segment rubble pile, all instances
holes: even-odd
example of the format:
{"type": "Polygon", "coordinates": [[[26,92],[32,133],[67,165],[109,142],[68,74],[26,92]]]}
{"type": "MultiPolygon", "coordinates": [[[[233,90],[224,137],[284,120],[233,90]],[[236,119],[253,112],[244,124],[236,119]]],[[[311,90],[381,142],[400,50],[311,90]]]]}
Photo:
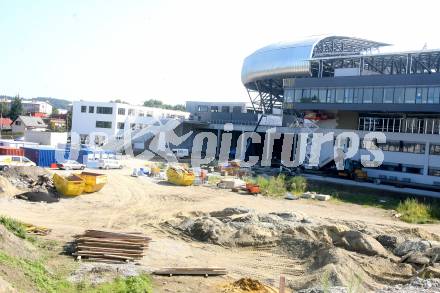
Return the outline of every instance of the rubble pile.
{"type": "Polygon", "coordinates": [[[14,167],[2,172],[2,176],[7,179],[10,183],[19,190],[26,191],[15,196],[16,198],[36,202],[45,202],[50,203],[59,201],[59,197],[57,193],[51,177],[51,174],[43,168],[29,166],[31,167],[14,167]]]}
{"type": "Polygon", "coordinates": [[[440,292],[440,279],[426,279],[416,278],[412,280],[407,284],[403,284],[405,285],[400,284],[392,286],[388,286],[382,289],[377,291],[377,293],[396,293],[400,292],[413,293],[429,293],[440,292]]]}
{"type": "Polygon", "coordinates": [[[294,264],[301,263],[301,268],[306,274],[301,278],[288,280],[288,287],[294,290],[313,287],[320,284],[322,276],[328,273],[332,284],[338,290],[357,279],[361,280],[361,286],[368,291],[380,290],[384,285],[405,284],[418,275],[428,278],[440,278],[440,244],[438,237],[421,229],[410,230],[403,228],[380,226],[372,227],[355,222],[351,223],[342,223],[335,220],[315,218],[311,219],[300,213],[290,212],[259,213],[244,207],[232,207],[209,213],[195,213],[193,217],[179,217],[166,223],[184,235],[200,241],[228,247],[261,247],[268,248],[279,254],[286,255],[294,264]]]}
{"type": "Polygon", "coordinates": [[[300,213],[281,213],[259,214],[252,210],[242,207],[234,207],[232,208],[227,208],[221,211],[216,211],[209,214],[201,214],[201,216],[194,218],[185,218],[179,222],[169,223],[185,234],[197,240],[230,247],[244,247],[251,246],[255,247],[262,246],[273,246],[279,243],[281,237],[281,233],[286,229],[294,227],[298,223],[308,223],[300,213]]]}

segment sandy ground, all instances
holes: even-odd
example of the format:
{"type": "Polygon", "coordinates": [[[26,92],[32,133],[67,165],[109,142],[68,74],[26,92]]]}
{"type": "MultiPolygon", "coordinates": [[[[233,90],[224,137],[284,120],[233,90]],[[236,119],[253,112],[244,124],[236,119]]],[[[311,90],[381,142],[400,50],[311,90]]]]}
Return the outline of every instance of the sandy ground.
{"type": "MultiPolygon", "coordinates": [[[[155,292],[221,292],[220,286],[228,281],[242,277],[251,277],[275,286],[281,274],[288,276],[301,274],[300,265],[281,255],[276,255],[269,251],[249,249],[227,249],[219,246],[191,241],[186,241],[164,229],[162,223],[178,213],[184,214],[195,211],[210,211],[222,209],[226,207],[241,206],[252,208],[259,212],[290,211],[301,212],[309,216],[363,222],[368,225],[389,225],[403,227],[416,227],[393,218],[390,212],[379,209],[348,204],[339,204],[306,200],[290,201],[265,198],[260,196],[243,195],[224,190],[201,186],[179,187],[144,177],[134,178],[130,176],[132,166],[142,167],[143,163],[137,160],[126,161],[127,167],[121,170],[104,170],[99,172],[108,174],[109,182],[100,192],[84,195],[74,198],[63,198],[60,202],[51,204],[33,203],[4,197],[0,199],[0,213],[28,222],[54,229],[49,237],[62,241],[69,241],[74,234],[81,233],[86,229],[106,229],[126,231],[140,231],[154,238],[141,264],[152,271],[164,267],[204,266],[225,267],[229,273],[227,277],[213,278],[183,277],[154,277],[156,288],[155,292]]],[[[440,225],[422,225],[425,230],[440,234],[440,225]]],[[[63,174],[67,171],[55,171],[63,174]]]]}

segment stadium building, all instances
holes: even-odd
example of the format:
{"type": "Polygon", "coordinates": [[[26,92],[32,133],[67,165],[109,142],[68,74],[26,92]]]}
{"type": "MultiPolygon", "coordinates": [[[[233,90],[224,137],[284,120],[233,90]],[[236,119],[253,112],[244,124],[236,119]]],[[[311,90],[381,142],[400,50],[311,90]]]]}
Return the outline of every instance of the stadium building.
{"type": "MultiPolygon", "coordinates": [[[[282,111],[282,126],[277,128],[280,133],[308,131],[331,132],[355,131],[362,138],[367,132],[383,132],[386,136],[386,143],[376,144],[384,153],[384,162],[380,167],[362,169],[377,183],[388,183],[400,186],[418,187],[440,190],[440,50],[425,50],[389,53],[381,53],[379,49],[390,44],[356,38],[337,36],[326,36],[313,38],[296,42],[274,44],[258,50],[245,59],[242,69],[242,81],[249,94],[255,113],[261,113],[265,116],[276,115],[282,111]]],[[[332,164],[332,149],[324,147],[321,151],[320,161],[315,169],[323,169],[332,164]]],[[[360,161],[360,156],[367,151],[361,149],[353,159],[360,161]]]]}

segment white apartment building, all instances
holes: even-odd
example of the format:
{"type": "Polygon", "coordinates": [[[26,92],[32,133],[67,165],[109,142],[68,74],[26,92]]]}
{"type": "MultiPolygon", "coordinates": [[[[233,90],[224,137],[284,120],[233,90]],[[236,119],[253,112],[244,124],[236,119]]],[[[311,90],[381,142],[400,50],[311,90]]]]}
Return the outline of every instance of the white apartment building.
{"type": "Polygon", "coordinates": [[[83,142],[93,133],[94,138],[100,140],[105,138],[112,138],[121,139],[125,130],[138,130],[149,126],[159,121],[165,121],[168,119],[178,119],[183,120],[189,118],[189,113],[180,111],[131,105],[122,103],[82,101],[74,101],[72,107],[72,133],[78,134],[83,142]]]}
{"type": "Polygon", "coordinates": [[[23,110],[24,113],[42,113],[46,115],[48,115],[52,114],[53,107],[49,103],[42,101],[27,100],[23,100],[22,102],[23,110]]]}
{"type": "MultiPolygon", "coordinates": [[[[40,114],[49,115],[52,113],[53,107],[48,102],[32,100],[22,100],[23,113],[27,115],[28,114],[40,114]]],[[[6,99],[2,99],[0,102],[5,104],[8,110],[10,110],[12,100],[6,99]]]]}

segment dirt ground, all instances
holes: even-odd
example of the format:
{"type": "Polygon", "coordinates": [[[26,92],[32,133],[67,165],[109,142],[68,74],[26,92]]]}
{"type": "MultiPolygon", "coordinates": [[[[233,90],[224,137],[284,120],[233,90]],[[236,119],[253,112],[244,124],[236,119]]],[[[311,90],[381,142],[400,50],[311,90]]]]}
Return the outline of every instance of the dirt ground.
{"type": "MultiPolygon", "coordinates": [[[[84,195],[74,198],[62,198],[59,202],[50,204],[28,202],[11,198],[7,196],[0,197],[0,213],[34,224],[51,228],[53,232],[47,237],[68,242],[74,234],[81,233],[86,229],[105,229],[142,232],[152,237],[153,241],[141,263],[150,271],[166,267],[179,266],[225,267],[228,271],[227,277],[204,278],[194,277],[154,277],[156,292],[222,292],[225,284],[243,277],[250,277],[277,288],[279,276],[284,275],[288,278],[302,273],[297,263],[292,260],[264,249],[241,248],[225,248],[220,246],[187,240],[172,233],[161,224],[179,213],[186,215],[196,211],[208,212],[234,206],[243,206],[254,209],[259,212],[279,212],[290,211],[303,213],[311,217],[359,222],[369,226],[421,227],[431,232],[440,234],[440,225],[415,225],[407,224],[393,218],[391,212],[380,209],[349,204],[339,204],[307,200],[291,201],[237,194],[231,191],[202,186],[179,187],[145,177],[131,178],[131,167],[142,167],[144,162],[136,160],[125,161],[127,167],[121,170],[103,170],[99,172],[108,174],[109,182],[100,192],[84,195]]],[[[65,171],[55,171],[61,173],[68,173],[65,171]]]]}

